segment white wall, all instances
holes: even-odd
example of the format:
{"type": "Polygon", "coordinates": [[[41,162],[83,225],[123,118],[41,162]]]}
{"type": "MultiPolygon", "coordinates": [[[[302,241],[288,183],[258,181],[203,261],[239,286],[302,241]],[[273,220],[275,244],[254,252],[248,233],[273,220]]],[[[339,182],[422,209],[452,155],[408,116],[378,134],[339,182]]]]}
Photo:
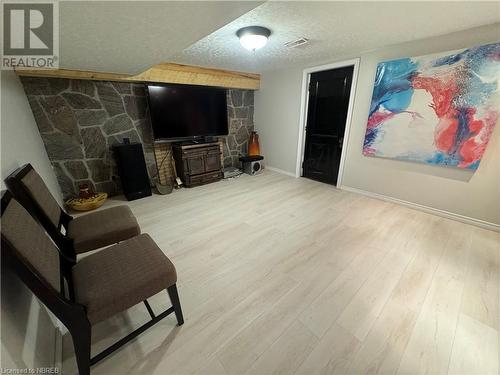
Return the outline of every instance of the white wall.
{"type": "MultiPolygon", "coordinates": [[[[45,309],[33,296],[31,292],[12,274],[2,267],[1,278],[1,350],[2,368],[25,368],[50,367],[54,365],[56,328],[51,318],[45,309]]],[[[1,179],[1,189],[5,189],[3,179],[11,172],[25,163],[30,162],[41,175],[54,195],[61,201],[61,194],[28,102],[20,81],[12,71],[1,71],[1,77],[1,179]]]]}
{"type": "Polygon", "coordinates": [[[52,193],[58,200],[62,200],[60,189],[50,163],[22,85],[19,79],[13,71],[1,71],[1,131],[0,135],[1,141],[1,175],[2,179],[1,184],[3,190],[5,187],[3,179],[10,173],[18,167],[26,163],[31,163],[47,184],[52,193]]]}
{"type": "MultiPolygon", "coordinates": [[[[442,210],[479,220],[500,225],[500,125],[497,125],[477,172],[363,156],[362,149],[377,62],[404,57],[409,57],[463,48],[498,41],[500,33],[500,23],[438,37],[396,45],[373,51],[356,54],[329,61],[319,61],[317,65],[359,57],[361,59],[351,128],[343,179],[343,185],[442,210]]],[[[302,69],[288,69],[279,71],[266,72],[261,76],[262,86],[255,96],[255,126],[261,137],[263,148],[262,152],[268,165],[294,174],[296,165],[302,69]]]]}
{"type": "Polygon", "coordinates": [[[265,156],[265,164],[272,167],[295,174],[297,142],[299,131],[298,122],[300,111],[300,94],[302,78],[302,69],[290,69],[266,73],[261,76],[261,89],[255,92],[254,124],[259,135],[260,153],[265,156]]]}

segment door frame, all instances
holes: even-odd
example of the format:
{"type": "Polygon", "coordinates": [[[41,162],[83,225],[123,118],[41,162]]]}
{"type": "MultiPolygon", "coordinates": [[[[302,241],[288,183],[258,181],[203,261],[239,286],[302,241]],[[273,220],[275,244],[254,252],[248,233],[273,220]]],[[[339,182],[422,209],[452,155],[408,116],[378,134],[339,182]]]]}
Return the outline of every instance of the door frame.
{"type": "Polygon", "coordinates": [[[341,189],[342,183],[342,179],[349,138],[354,102],[359,68],[360,58],[346,60],[319,66],[304,69],[303,73],[301,95],[301,103],[299,121],[299,129],[297,150],[296,173],[296,177],[301,177],[302,173],[302,164],[304,159],[305,143],[306,138],[305,133],[309,101],[308,89],[311,75],[313,73],[340,68],[354,66],[350,92],[348,109],[347,114],[341,155],[336,187],[341,189]]]}

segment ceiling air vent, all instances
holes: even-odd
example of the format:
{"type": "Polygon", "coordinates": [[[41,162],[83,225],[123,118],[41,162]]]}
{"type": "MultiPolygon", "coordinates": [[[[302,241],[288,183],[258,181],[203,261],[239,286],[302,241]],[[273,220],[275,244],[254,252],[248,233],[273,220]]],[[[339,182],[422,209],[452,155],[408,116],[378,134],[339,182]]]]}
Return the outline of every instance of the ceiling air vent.
{"type": "Polygon", "coordinates": [[[310,41],[306,38],[301,37],[301,38],[291,41],[285,43],[284,46],[288,48],[296,48],[304,45],[308,43],[310,41]]]}

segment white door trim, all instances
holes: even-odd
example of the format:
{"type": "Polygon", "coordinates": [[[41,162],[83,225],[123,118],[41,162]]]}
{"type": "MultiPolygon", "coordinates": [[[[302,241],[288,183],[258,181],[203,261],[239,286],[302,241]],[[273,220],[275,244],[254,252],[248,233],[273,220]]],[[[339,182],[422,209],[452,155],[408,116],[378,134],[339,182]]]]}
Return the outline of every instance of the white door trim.
{"type": "Polygon", "coordinates": [[[304,156],[305,142],[305,131],[307,119],[308,97],[308,88],[311,74],[316,72],[339,68],[350,66],[354,66],[350,93],[348,110],[346,120],[343,143],[337,182],[337,187],[342,186],[342,181],[345,159],[347,152],[351,123],[355,94],[356,90],[360,58],[354,58],[356,59],[347,60],[328,64],[304,69],[302,81],[301,104],[299,120],[299,129],[297,150],[296,173],[296,177],[300,177],[302,174],[302,164],[304,156]]]}

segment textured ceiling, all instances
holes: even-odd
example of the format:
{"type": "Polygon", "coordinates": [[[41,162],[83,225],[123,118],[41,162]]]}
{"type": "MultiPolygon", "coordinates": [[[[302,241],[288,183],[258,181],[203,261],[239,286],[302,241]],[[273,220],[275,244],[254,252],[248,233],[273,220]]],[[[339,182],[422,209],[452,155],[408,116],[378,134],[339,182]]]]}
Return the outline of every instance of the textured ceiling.
{"type": "Polygon", "coordinates": [[[500,21],[500,2],[267,2],[246,13],[237,19],[200,40],[173,57],[173,61],[192,64],[238,70],[259,72],[286,67],[301,66],[354,53],[371,50],[392,44],[444,34],[500,21]],[[267,46],[255,52],[247,51],[241,47],[235,34],[238,29],[250,25],[259,25],[269,27],[273,32],[267,46]],[[310,40],[310,44],[294,49],[284,47],[285,42],[304,36],[310,40]]]}
{"type": "Polygon", "coordinates": [[[139,73],[157,63],[170,60],[171,56],[177,54],[187,47],[262,3],[250,1],[177,1],[61,1],[59,5],[60,13],[60,67],[64,68],[115,72],[122,73],[139,73]]]}

